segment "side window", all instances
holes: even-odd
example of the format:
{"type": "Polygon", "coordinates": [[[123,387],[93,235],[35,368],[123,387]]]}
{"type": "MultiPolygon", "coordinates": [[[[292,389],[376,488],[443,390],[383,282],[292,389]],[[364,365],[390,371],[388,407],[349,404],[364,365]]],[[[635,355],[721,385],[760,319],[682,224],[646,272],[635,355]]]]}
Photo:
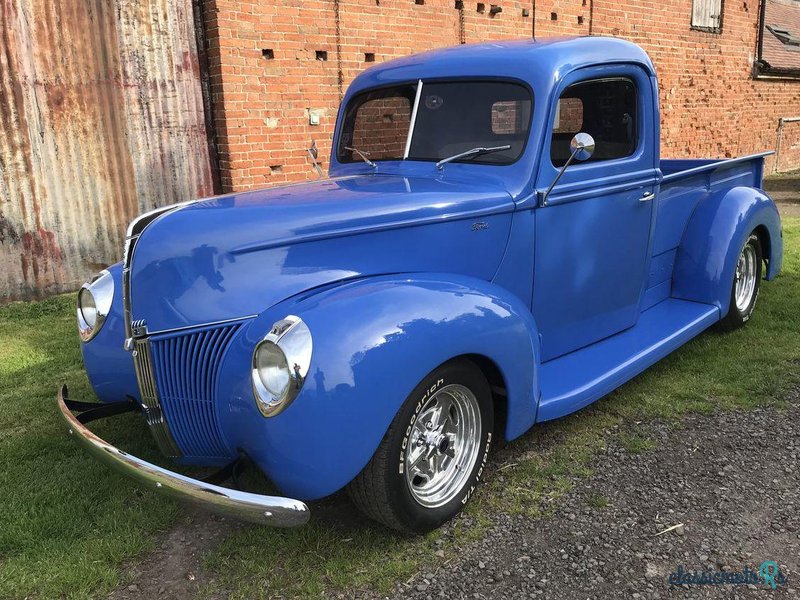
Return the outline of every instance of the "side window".
{"type": "Polygon", "coordinates": [[[624,78],[609,78],[581,82],[573,85],[566,89],[559,100],[554,121],[551,142],[551,159],[555,167],[560,167],[565,164],[571,153],[569,145],[572,138],[576,133],[583,132],[591,134],[595,141],[595,152],[589,162],[618,159],[629,156],[636,150],[638,138],[636,129],[637,119],[637,98],[636,87],[632,80],[624,78]]]}

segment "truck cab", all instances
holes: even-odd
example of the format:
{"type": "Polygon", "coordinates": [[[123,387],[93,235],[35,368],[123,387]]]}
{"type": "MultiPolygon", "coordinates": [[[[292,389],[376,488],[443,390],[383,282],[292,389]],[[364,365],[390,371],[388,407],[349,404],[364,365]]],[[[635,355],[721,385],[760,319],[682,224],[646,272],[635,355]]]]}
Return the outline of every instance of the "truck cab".
{"type": "Polygon", "coordinates": [[[660,176],[658,92],[653,64],[637,46],[620,40],[582,38],[551,43],[511,42],[432,53],[368,71],[354,81],[345,99],[331,164],[332,176],[371,170],[350,147],[368,153],[376,173],[407,172],[412,166],[442,180],[493,179],[515,202],[515,228],[529,232],[523,253],[507,254],[496,277],[529,305],[539,326],[542,361],[554,358],[635,325],[649,289],[643,282],[649,272],[660,176]],[[543,196],[571,156],[570,141],[578,132],[592,136],[596,151],[586,160],[569,166],[545,200],[543,196]],[[421,161],[435,162],[475,147],[503,147],[509,148],[448,163],[440,172],[421,161]],[[410,62],[423,62],[431,76],[408,82],[410,62]]]}

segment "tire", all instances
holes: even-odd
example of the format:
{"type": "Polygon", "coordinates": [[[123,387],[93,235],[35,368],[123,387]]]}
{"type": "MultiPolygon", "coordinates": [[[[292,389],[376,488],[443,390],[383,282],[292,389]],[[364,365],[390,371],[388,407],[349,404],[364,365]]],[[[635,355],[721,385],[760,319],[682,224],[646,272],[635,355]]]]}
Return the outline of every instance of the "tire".
{"type": "Polygon", "coordinates": [[[493,434],[494,416],[491,392],[487,380],[475,364],[465,359],[457,359],[440,366],[423,379],[408,397],[395,417],[378,448],[369,463],[348,487],[351,499],[365,515],[393,529],[409,533],[425,533],[438,527],[458,514],[472,496],[486,465],[493,434]]]}
{"type": "Polygon", "coordinates": [[[759,294],[763,263],[763,255],[760,241],[757,235],[751,234],[746,241],[739,255],[731,291],[730,306],[728,313],[717,325],[717,329],[721,331],[731,331],[743,326],[752,316],[759,294]]]}

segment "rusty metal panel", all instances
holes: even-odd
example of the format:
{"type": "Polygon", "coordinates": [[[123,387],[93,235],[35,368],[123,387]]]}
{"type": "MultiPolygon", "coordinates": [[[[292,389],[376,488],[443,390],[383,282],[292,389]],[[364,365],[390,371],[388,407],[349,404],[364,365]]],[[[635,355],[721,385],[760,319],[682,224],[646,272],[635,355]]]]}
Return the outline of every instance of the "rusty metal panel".
{"type": "Polygon", "coordinates": [[[152,207],[212,194],[212,181],[191,0],[0,0],[0,302],[39,296],[74,289],[93,272],[120,259],[125,226],[137,214],[152,207]]]}

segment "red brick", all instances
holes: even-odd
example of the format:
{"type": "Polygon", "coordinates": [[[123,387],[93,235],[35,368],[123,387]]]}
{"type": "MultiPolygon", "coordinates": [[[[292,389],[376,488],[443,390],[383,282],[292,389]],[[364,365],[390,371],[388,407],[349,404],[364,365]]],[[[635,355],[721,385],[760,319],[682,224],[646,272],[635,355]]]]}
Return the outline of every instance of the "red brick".
{"type": "MultiPolygon", "coordinates": [[[[496,2],[504,11],[491,17],[487,0],[485,13],[477,13],[477,1],[465,1],[463,14],[454,8],[454,0],[426,0],[424,6],[401,0],[345,0],[294,0],[278,3],[205,0],[211,85],[213,92],[224,191],[313,178],[304,150],[315,138],[325,165],[329,159],[332,134],[340,96],[350,81],[367,65],[363,53],[374,52],[376,63],[427,49],[486,40],[567,35],[606,35],[623,37],[641,44],[653,59],[659,74],[663,157],[727,157],[776,148],[779,118],[800,114],[800,80],[753,80],[751,73],[758,33],[758,1],[724,2],[723,31],[719,34],[690,30],[691,0],[665,2],[554,0],[496,2]],[[308,109],[322,111],[320,126],[309,126],[308,109]],[[328,51],[328,61],[315,61],[315,50],[328,51]],[[272,48],[275,58],[267,61],[261,54],[261,49],[272,48]],[[342,90],[339,84],[337,45],[341,53],[342,90]],[[337,44],[335,4],[338,8],[340,38],[337,44]],[[272,172],[270,166],[280,165],[281,172],[272,172]],[[522,17],[523,8],[530,11],[530,17],[522,17]]],[[[779,168],[800,167],[800,123],[787,123],[784,129],[779,168]]]]}

